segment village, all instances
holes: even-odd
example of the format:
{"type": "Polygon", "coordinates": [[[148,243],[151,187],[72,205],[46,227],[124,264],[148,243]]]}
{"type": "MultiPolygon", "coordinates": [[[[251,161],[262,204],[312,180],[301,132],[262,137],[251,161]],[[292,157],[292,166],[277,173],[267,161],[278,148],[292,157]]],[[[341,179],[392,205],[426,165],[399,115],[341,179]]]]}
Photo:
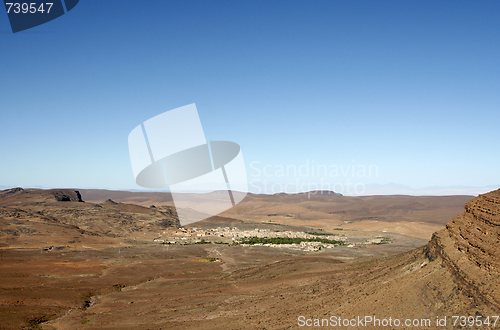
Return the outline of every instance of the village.
{"type": "Polygon", "coordinates": [[[281,231],[266,229],[259,229],[243,230],[236,227],[218,227],[213,229],[189,228],[182,228],[174,230],[165,231],[153,240],[155,243],[166,244],[178,244],[180,245],[213,243],[218,244],[226,244],[246,246],[262,246],[278,248],[285,248],[311,252],[315,252],[325,249],[332,249],[340,245],[352,248],[358,245],[373,244],[384,244],[388,243],[389,239],[378,236],[360,244],[350,243],[344,235],[323,233],[319,233],[298,231],[281,231]]]}

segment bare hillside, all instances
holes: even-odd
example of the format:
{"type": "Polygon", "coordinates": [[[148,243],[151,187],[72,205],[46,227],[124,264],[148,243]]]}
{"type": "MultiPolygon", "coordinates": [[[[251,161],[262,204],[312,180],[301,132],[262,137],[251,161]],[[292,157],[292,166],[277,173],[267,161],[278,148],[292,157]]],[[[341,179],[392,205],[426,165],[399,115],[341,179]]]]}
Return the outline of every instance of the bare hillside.
{"type": "Polygon", "coordinates": [[[208,255],[220,259],[221,271],[215,273],[213,268],[198,267],[199,271],[184,277],[178,273],[103,297],[87,310],[78,310],[50,323],[61,329],[73,329],[85,322],[86,329],[295,329],[307,322],[337,327],[334,322],[345,319],[351,320],[361,318],[364,322],[349,328],[358,329],[400,328],[439,329],[468,328],[470,320],[490,323],[480,327],[484,329],[493,328],[494,317],[500,314],[499,285],[500,190],[476,197],[466,204],[465,211],[435,235],[427,245],[404,254],[380,259],[350,261],[327,254],[305,255],[276,255],[273,261],[265,258],[265,248],[220,247],[207,249],[208,255]],[[396,325],[391,327],[365,321],[365,315],[396,325]],[[266,260],[265,264],[255,264],[255,259],[266,260]],[[202,276],[205,270],[212,272],[209,277],[202,276]],[[461,315],[461,320],[452,317],[461,315]],[[436,321],[442,322],[438,328],[436,321]]]}
{"type": "Polygon", "coordinates": [[[133,204],[119,203],[109,200],[102,203],[85,203],[79,191],[63,189],[43,190],[15,188],[7,190],[0,191],[0,246],[15,248],[36,248],[56,245],[62,248],[73,248],[77,243],[89,246],[112,243],[115,238],[117,244],[124,239],[139,239],[148,238],[167,228],[179,226],[175,209],[170,207],[145,207],[133,204]]]}

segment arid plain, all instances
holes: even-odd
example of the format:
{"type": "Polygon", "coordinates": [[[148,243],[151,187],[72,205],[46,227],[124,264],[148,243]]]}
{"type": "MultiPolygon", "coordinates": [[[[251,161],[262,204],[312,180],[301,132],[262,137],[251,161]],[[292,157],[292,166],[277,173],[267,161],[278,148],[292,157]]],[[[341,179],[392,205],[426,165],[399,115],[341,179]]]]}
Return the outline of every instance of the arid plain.
{"type": "MultiPolygon", "coordinates": [[[[179,229],[170,194],[89,190],[54,190],[13,189],[0,191],[0,279],[0,329],[300,329],[301,320],[320,320],[371,315],[381,318],[422,319],[459,315],[485,318],[500,314],[499,246],[500,230],[500,190],[480,196],[443,196],[439,197],[385,196],[347,197],[328,192],[314,192],[307,194],[248,195],[242,203],[218,216],[179,229]],[[291,246],[235,244],[228,234],[235,231],[293,235],[308,237],[337,237],[340,244],[311,251],[291,246]],[[179,244],[165,244],[174,235],[184,235],[179,244]],[[203,232],[211,234],[214,238],[198,241],[203,232]]],[[[444,328],[454,328],[450,318],[444,328]]],[[[381,327],[367,324],[364,329],[381,327]]]]}

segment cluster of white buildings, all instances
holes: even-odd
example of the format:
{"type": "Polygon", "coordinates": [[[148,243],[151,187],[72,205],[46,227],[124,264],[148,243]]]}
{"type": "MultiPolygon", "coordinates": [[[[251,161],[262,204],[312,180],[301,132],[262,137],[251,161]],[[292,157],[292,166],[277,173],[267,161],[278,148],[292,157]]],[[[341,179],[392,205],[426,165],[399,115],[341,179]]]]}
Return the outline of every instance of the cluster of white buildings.
{"type": "MultiPolygon", "coordinates": [[[[248,238],[295,238],[310,239],[319,238],[329,240],[341,241],[346,242],[346,238],[338,235],[317,235],[305,232],[289,231],[279,231],[267,229],[260,229],[242,230],[236,227],[218,227],[214,229],[184,228],[180,228],[176,230],[172,230],[159,233],[159,237],[155,238],[154,242],[158,243],[173,244],[195,244],[205,242],[211,242],[230,243],[243,241],[248,238]]],[[[259,246],[264,246],[280,248],[287,248],[308,251],[318,251],[322,249],[326,249],[335,248],[334,244],[318,242],[303,242],[299,244],[264,244],[258,243],[252,245],[259,246]]],[[[242,244],[242,246],[249,246],[249,244],[242,244]]]]}
{"type": "Polygon", "coordinates": [[[260,243],[249,245],[251,244],[240,244],[243,246],[263,246],[279,248],[283,248],[299,250],[311,252],[315,252],[326,248],[328,249],[333,248],[336,246],[333,244],[331,244],[319,242],[306,242],[304,241],[299,244],[292,243],[294,244],[264,244],[260,243]]]}
{"type": "Polygon", "coordinates": [[[321,238],[329,240],[343,241],[347,240],[345,238],[338,235],[316,235],[304,232],[288,231],[275,231],[267,229],[241,230],[236,229],[231,232],[235,239],[242,238],[258,237],[259,238],[301,238],[306,239],[317,238],[321,238]]]}
{"type": "MultiPolygon", "coordinates": [[[[299,231],[279,231],[267,229],[260,229],[242,230],[236,227],[218,227],[214,229],[186,228],[181,228],[174,230],[170,230],[159,233],[159,237],[154,239],[154,243],[175,244],[197,244],[207,242],[225,243],[227,244],[241,242],[253,237],[262,238],[285,238],[320,239],[339,241],[343,241],[347,247],[354,247],[357,245],[352,243],[347,245],[347,239],[345,236],[333,235],[321,235],[299,231]]],[[[332,249],[337,245],[333,244],[314,241],[303,241],[299,243],[287,244],[258,243],[256,244],[240,244],[243,246],[261,246],[293,249],[305,251],[318,251],[324,249],[332,249]]],[[[360,245],[383,244],[390,243],[390,239],[381,236],[377,236],[366,241],[360,245]]]]}

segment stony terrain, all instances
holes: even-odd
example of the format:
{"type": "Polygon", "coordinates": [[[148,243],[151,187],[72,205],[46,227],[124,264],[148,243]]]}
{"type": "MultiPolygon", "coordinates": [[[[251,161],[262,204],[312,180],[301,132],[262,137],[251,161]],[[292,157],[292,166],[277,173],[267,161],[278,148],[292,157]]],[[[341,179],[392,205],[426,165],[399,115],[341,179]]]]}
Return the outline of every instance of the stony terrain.
{"type": "MultiPolygon", "coordinates": [[[[384,327],[370,323],[350,329],[436,329],[473,328],[454,319],[453,315],[490,322],[477,329],[493,329],[494,316],[500,316],[500,190],[471,199],[465,206],[465,211],[433,235],[429,243],[404,253],[393,244],[366,246],[354,253],[347,246],[312,253],[259,246],[234,246],[211,244],[169,246],[151,243],[154,232],[166,228],[156,223],[164,218],[171,219],[168,207],[161,210],[160,217],[150,208],[112,202],[84,203],[75,191],[5,191],[0,198],[2,229],[18,230],[19,234],[13,240],[11,232],[2,232],[7,247],[1,250],[0,287],[0,329],[291,329],[300,328],[301,323],[327,322],[334,329],[333,321],[369,316],[392,323],[397,319],[402,325],[384,327]],[[78,232],[82,241],[94,244],[82,250],[58,249],[47,250],[18,248],[31,237],[31,245],[40,246],[38,238],[49,239],[47,233],[39,237],[19,230],[24,226],[32,226],[40,232],[52,228],[47,223],[72,233],[78,232]],[[109,223],[105,230],[95,225],[91,228],[71,224],[71,209],[79,210],[89,217],[95,207],[109,223]],[[111,222],[112,215],[142,217],[141,230],[136,232],[125,225],[126,234],[119,235],[120,224],[111,222]],[[98,239],[110,239],[109,244],[98,246],[98,239]],[[44,218],[46,212],[58,220],[50,222],[44,218]],[[150,239],[132,239],[139,232],[150,239]],[[446,325],[436,327],[437,318],[443,322],[446,316],[446,325]],[[407,319],[419,326],[403,326],[407,319]],[[106,234],[106,230],[117,230],[115,235],[106,234]],[[20,210],[17,218],[11,213],[20,210]]],[[[228,218],[218,217],[205,222],[203,226],[217,226],[228,218]]],[[[255,226],[251,223],[241,223],[241,218],[227,221],[233,226],[255,226]]],[[[345,214],[355,212],[353,204],[349,204],[345,214]]],[[[270,229],[277,225],[262,224],[270,229]]],[[[86,226],[92,226],[90,217],[86,226]]]]}
{"type": "Polygon", "coordinates": [[[482,195],[472,200],[465,205],[465,212],[457,217],[447,224],[445,229],[435,234],[425,249],[427,256],[430,260],[439,259],[450,272],[454,281],[462,290],[465,294],[473,300],[473,304],[483,306],[498,313],[500,306],[500,189],[488,194],[482,195]]]}
{"type": "Polygon", "coordinates": [[[77,245],[84,245],[89,247],[106,244],[118,244],[127,240],[149,240],[152,235],[156,235],[166,228],[179,226],[175,208],[166,206],[162,207],[145,207],[132,204],[118,203],[108,200],[102,203],[88,203],[83,201],[79,191],[58,189],[50,190],[45,190],[14,188],[0,192],[0,246],[15,248],[35,248],[46,247],[73,248],[77,245]]]}
{"type": "MultiPolygon", "coordinates": [[[[303,226],[330,231],[340,227],[345,230],[376,232],[389,232],[421,239],[428,241],[434,232],[443,228],[448,221],[461,213],[466,202],[474,196],[405,196],[401,195],[387,196],[367,196],[355,197],[345,196],[327,191],[314,191],[309,193],[264,195],[253,194],[249,193],[242,202],[221,214],[225,218],[237,219],[249,223],[270,223],[294,226],[303,226]]],[[[137,204],[148,207],[152,204],[166,206],[174,206],[170,193],[148,192],[131,192],[89,189],[82,189],[81,192],[84,200],[100,204],[108,198],[118,202],[137,204]]]]}
{"type": "Polygon", "coordinates": [[[207,251],[226,268],[219,271],[211,267],[202,267],[188,275],[165,277],[104,296],[90,308],[78,310],[50,323],[61,329],[287,329],[299,328],[299,322],[331,321],[369,316],[381,320],[402,322],[400,327],[382,327],[371,323],[351,329],[401,328],[434,329],[471,328],[452,317],[463,316],[490,322],[490,326],[484,325],[478,328],[493,328],[494,317],[500,314],[499,293],[499,255],[496,250],[499,246],[500,190],[472,199],[466,206],[466,211],[448,224],[446,228],[435,234],[427,245],[409,252],[381,259],[347,260],[328,254],[275,255],[274,261],[259,265],[252,257],[259,256],[259,248],[223,247],[207,251]],[[442,323],[445,316],[447,321],[439,327],[435,324],[439,318],[442,323]],[[415,323],[419,326],[404,326],[404,322],[415,323]]]}
{"type": "Polygon", "coordinates": [[[243,202],[221,214],[224,216],[244,220],[248,222],[259,222],[264,221],[290,225],[303,225],[330,231],[340,227],[346,230],[382,232],[390,232],[427,240],[431,239],[432,233],[443,228],[445,224],[461,212],[465,203],[474,196],[405,196],[401,195],[387,196],[368,196],[354,197],[329,194],[317,194],[293,194],[259,195],[249,194],[243,202]]]}

